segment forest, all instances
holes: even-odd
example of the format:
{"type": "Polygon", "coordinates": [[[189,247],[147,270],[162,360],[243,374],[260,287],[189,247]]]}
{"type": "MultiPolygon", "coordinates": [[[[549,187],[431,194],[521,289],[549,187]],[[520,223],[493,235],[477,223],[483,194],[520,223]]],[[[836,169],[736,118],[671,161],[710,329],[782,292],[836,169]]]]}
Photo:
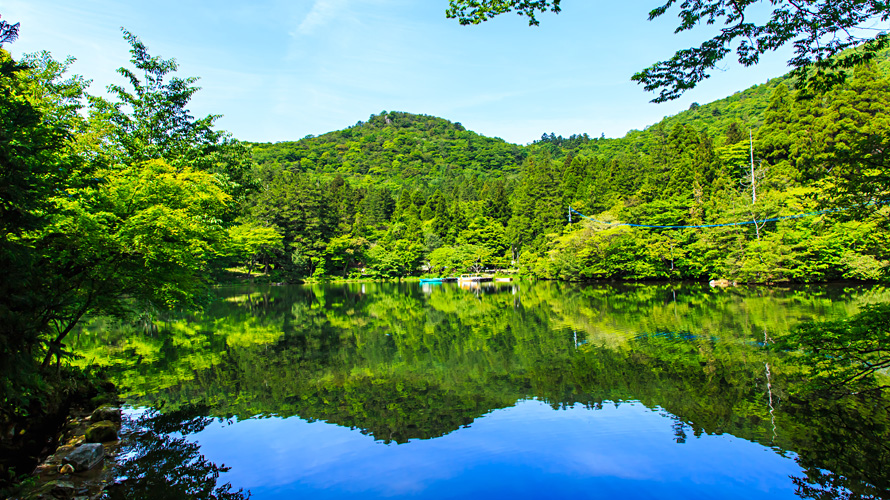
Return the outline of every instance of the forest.
{"type": "Polygon", "coordinates": [[[788,78],[778,78],[716,102],[692,106],[687,111],[617,139],[546,135],[524,147],[465,131],[460,124],[433,117],[399,112],[383,112],[344,130],[292,142],[250,144],[258,188],[241,211],[243,223],[276,231],[281,238],[244,254],[246,266],[257,262],[278,281],[342,278],[396,278],[426,275],[453,275],[485,269],[511,270],[525,276],[573,281],[603,279],[657,280],[674,279],[769,283],[884,279],[888,264],[886,222],[890,212],[882,169],[886,154],[888,87],[886,60],[858,69],[844,86],[820,94],[797,90],[788,78]],[[628,225],[722,227],[640,228],[628,225]]]}

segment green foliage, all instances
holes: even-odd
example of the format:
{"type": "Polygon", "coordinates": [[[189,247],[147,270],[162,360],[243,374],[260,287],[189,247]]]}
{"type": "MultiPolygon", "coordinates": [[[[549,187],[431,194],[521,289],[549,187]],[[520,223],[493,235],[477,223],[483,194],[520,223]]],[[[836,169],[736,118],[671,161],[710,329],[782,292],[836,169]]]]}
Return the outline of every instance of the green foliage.
{"type": "MultiPolygon", "coordinates": [[[[399,241],[424,243],[422,257],[435,269],[467,270],[471,262],[461,257],[461,246],[488,248],[490,255],[473,261],[496,267],[516,266],[528,274],[555,279],[726,279],[745,282],[807,282],[840,279],[885,280],[889,259],[884,228],[887,185],[883,170],[883,137],[889,136],[879,110],[887,96],[886,81],[877,67],[860,69],[845,85],[823,94],[790,93],[783,77],[710,104],[702,105],[620,139],[591,139],[584,135],[565,138],[551,134],[521,151],[519,165],[488,171],[485,177],[451,177],[453,162],[437,181],[420,185],[396,172],[383,173],[392,160],[366,154],[365,161],[381,162],[377,185],[369,185],[369,176],[339,172],[333,179],[317,170],[299,173],[283,162],[270,171],[262,193],[252,200],[254,217],[285,229],[285,245],[297,253],[300,272],[291,272],[291,278],[359,275],[390,276],[420,273],[402,257],[389,261],[380,254],[399,241]],[[568,207],[602,221],[657,225],[713,225],[751,221],[750,225],[667,231],[635,229],[602,233],[577,217],[567,226],[568,207]],[[330,263],[326,247],[334,238],[357,238],[368,252],[353,250],[349,258],[330,263]],[[842,208],[835,214],[767,223],[763,220],[814,212],[828,207],[842,208]]],[[[430,127],[422,138],[399,133],[418,131],[418,123],[441,124],[432,118],[390,112],[351,129],[299,142],[306,155],[315,146],[334,147],[344,139],[383,142],[390,149],[447,140],[459,130],[430,127]]],[[[293,264],[289,253],[272,258],[272,266],[286,271],[293,264]]],[[[261,162],[268,151],[255,146],[261,162]]]]}
{"type": "MultiPolygon", "coordinates": [[[[848,84],[824,95],[810,97],[797,105],[805,110],[795,109],[802,123],[797,142],[801,144],[799,163],[801,170],[814,177],[827,177],[834,186],[829,189],[830,193],[838,198],[838,203],[846,205],[884,204],[890,201],[890,176],[887,171],[888,138],[890,134],[890,121],[885,110],[890,103],[890,95],[887,91],[890,80],[873,66],[861,66],[852,74],[848,84]]],[[[873,206],[858,211],[865,212],[873,210],[873,206]]]]}
{"type": "Polygon", "coordinates": [[[470,177],[497,177],[515,173],[524,156],[523,148],[496,138],[488,138],[466,130],[459,124],[438,118],[401,112],[383,112],[349,128],[315,137],[308,137],[296,142],[256,144],[252,145],[252,153],[261,170],[272,174],[283,169],[329,176],[338,174],[358,184],[420,185],[432,189],[470,177]]]}
{"type": "Polygon", "coordinates": [[[423,254],[423,245],[416,241],[410,241],[406,239],[399,239],[389,243],[379,243],[371,247],[367,252],[368,263],[372,270],[370,274],[375,277],[388,278],[396,278],[413,274],[419,269],[423,254]]]}
{"type": "Polygon", "coordinates": [[[480,1],[450,0],[448,9],[445,17],[458,19],[461,25],[479,24],[498,15],[514,11],[519,15],[528,17],[530,26],[540,25],[535,16],[537,11],[544,12],[549,10],[555,13],[560,13],[560,0],[511,0],[507,1],[501,0],[484,0],[480,1]]]}
{"type": "MultiPolygon", "coordinates": [[[[565,279],[726,279],[745,282],[818,281],[841,279],[883,280],[890,262],[884,228],[887,186],[883,166],[885,128],[880,111],[888,94],[882,66],[859,69],[845,84],[827,93],[790,93],[785,76],[709,104],[698,106],[620,139],[591,139],[588,135],[559,136],[545,133],[539,142],[516,150],[508,160],[483,167],[460,160],[504,144],[476,136],[445,120],[403,113],[383,113],[346,130],[278,145],[255,145],[253,151],[267,176],[262,194],[252,200],[254,216],[265,223],[293,229],[284,244],[296,252],[302,271],[289,274],[293,278],[359,275],[392,276],[395,269],[411,275],[419,272],[415,266],[386,264],[380,252],[399,241],[424,243],[422,257],[435,269],[468,269],[467,259],[457,258],[462,245],[490,249],[486,266],[513,266],[538,277],[565,279]],[[600,221],[658,225],[713,225],[751,221],[749,225],[674,231],[636,229],[599,235],[577,217],[567,226],[569,207],[600,221]],[[317,267],[333,238],[358,238],[370,252],[352,251],[351,258],[317,267]],[[762,220],[818,211],[832,206],[842,210],[825,216],[766,223],[762,220]],[[433,143],[450,154],[427,158],[413,150],[428,150],[433,143]],[[352,150],[349,165],[365,164],[358,171],[341,168],[352,150]],[[404,169],[407,156],[420,160],[416,169],[404,169]],[[292,201],[282,201],[286,190],[292,190],[292,201]],[[321,158],[337,168],[318,167],[321,158]],[[283,215],[300,214],[290,222],[283,215]],[[418,171],[429,178],[411,177],[418,171]]],[[[272,259],[272,266],[286,271],[292,259],[284,254],[272,259]]]]}
{"type": "Polygon", "coordinates": [[[53,315],[56,333],[49,343],[50,354],[60,355],[61,342],[83,315],[89,312],[118,314],[124,310],[132,299],[166,307],[193,302],[205,287],[208,265],[224,235],[219,219],[230,197],[222,191],[213,175],[188,168],[176,169],[159,159],[123,168],[97,171],[101,181],[94,186],[81,189],[70,189],[54,199],[56,206],[52,223],[40,236],[41,270],[50,276],[42,293],[54,303],[53,315]]]}
{"type": "Polygon", "coordinates": [[[478,273],[482,270],[495,265],[496,261],[492,250],[479,245],[469,244],[462,244],[456,247],[447,246],[439,248],[429,254],[429,264],[430,272],[434,274],[443,273],[447,275],[470,273],[478,273]]]}
{"type": "Polygon", "coordinates": [[[255,264],[259,261],[268,261],[269,254],[282,248],[282,236],[277,228],[260,226],[255,223],[248,222],[228,228],[228,241],[231,246],[229,252],[237,258],[239,262],[247,267],[249,278],[255,264]]]}
{"type": "Polygon", "coordinates": [[[799,349],[802,361],[809,371],[812,388],[832,393],[847,394],[889,388],[886,370],[890,365],[890,304],[866,305],[857,315],[847,319],[829,322],[815,322],[802,325],[783,338],[778,347],[799,349]]]}
{"type": "Polygon", "coordinates": [[[0,160],[4,187],[0,191],[0,264],[5,271],[0,302],[0,359],[3,373],[2,394],[3,421],[20,419],[39,410],[39,402],[57,399],[48,369],[53,359],[67,358],[66,337],[87,314],[124,315],[134,310],[188,306],[201,302],[208,286],[211,267],[227,246],[225,224],[233,217],[233,194],[242,198],[245,193],[235,181],[233,166],[245,167],[246,156],[211,128],[212,117],[194,122],[185,106],[195,90],[193,79],[164,81],[164,76],[175,68],[175,63],[150,56],[137,38],[125,32],[133,50],[134,64],[148,80],[141,83],[133,71],[124,70],[135,90],[111,89],[122,101],[115,103],[92,98],[89,121],[79,114],[87,83],[82,77],[63,77],[71,60],[60,64],[44,53],[30,56],[17,63],[0,50],[0,160]]]}
{"type": "Polygon", "coordinates": [[[312,276],[320,264],[328,240],[332,237],[338,226],[339,215],[331,198],[331,191],[321,184],[321,180],[308,178],[308,176],[284,172],[272,180],[254,199],[251,216],[265,226],[282,228],[282,246],[289,251],[284,253],[284,261],[288,260],[286,255],[293,255],[293,262],[297,267],[289,271],[297,277],[312,276]]]}
{"type": "Polygon", "coordinates": [[[57,63],[43,53],[31,59],[31,64],[16,63],[5,50],[0,49],[0,166],[0,267],[4,272],[4,279],[0,281],[0,391],[0,406],[4,420],[40,407],[41,391],[46,385],[37,372],[34,360],[55,311],[46,307],[50,304],[42,292],[57,283],[44,266],[46,239],[41,237],[52,223],[53,200],[64,186],[82,186],[90,176],[90,169],[78,155],[72,132],[80,126],[79,101],[87,82],[77,76],[63,81],[62,76],[70,62],[57,63]]]}
{"type": "MultiPolygon", "coordinates": [[[[108,91],[117,99],[110,101],[101,97],[89,96],[92,132],[100,137],[92,143],[91,155],[99,154],[98,161],[110,165],[130,164],[155,159],[163,159],[177,167],[188,167],[213,173],[227,189],[240,202],[255,186],[251,176],[252,165],[247,147],[212,126],[221,115],[210,115],[195,120],[188,108],[189,101],[199,89],[195,84],[199,78],[171,76],[178,68],[177,61],[150,55],[144,43],[126,29],[121,30],[130,47],[132,69],[123,66],[116,71],[129,81],[129,88],[119,85],[110,85],[108,91]]],[[[237,215],[231,211],[225,215],[229,220],[237,215]]]]}

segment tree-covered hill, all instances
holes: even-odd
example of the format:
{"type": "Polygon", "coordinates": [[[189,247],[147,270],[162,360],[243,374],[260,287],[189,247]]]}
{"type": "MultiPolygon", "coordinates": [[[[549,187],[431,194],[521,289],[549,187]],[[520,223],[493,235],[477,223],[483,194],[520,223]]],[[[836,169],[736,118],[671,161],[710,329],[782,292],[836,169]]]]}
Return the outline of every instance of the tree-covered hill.
{"type": "Polygon", "coordinates": [[[726,142],[726,132],[734,127],[746,137],[748,128],[759,129],[771,94],[782,82],[791,85],[787,77],[779,77],[724,98],[704,105],[693,104],[690,109],[669,117],[642,130],[631,130],[625,137],[613,139],[591,137],[584,132],[567,138],[546,133],[530,147],[512,144],[498,138],[490,138],[466,129],[459,123],[432,116],[402,112],[382,112],[345,129],[292,141],[272,143],[256,143],[252,145],[253,158],[264,173],[285,170],[302,173],[326,174],[327,178],[339,174],[365,184],[385,184],[395,188],[404,185],[435,186],[445,179],[457,177],[498,178],[517,174],[530,151],[546,146],[554,158],[561,158],[570,152],[614,156],[634,150],[648,152],[650,143],[663,130],[669,130],[680,123],[712,136],[718,145],[726,142]]]}
{"type": "Polygon", "coordinates": [[[281,244],[243,253],[252,262],[258,260],[284,280],[346,276],[392,277],[422,274],[457,274],[474,269],[513,267],[534,276],[561,279],[724,279],[760,282],[882,278],[890,265],[886,232],[881,230],[889,188],[884,170],[889,103],[886,56],[876,63],[857,69],[843,86],[819,94],[796,90],[790,77],[776,78],[714,102],[696,106],[617,140],[578,134],[566,138],[549,133],[530,145],[519,146],[466,131],[460,124],[429,116],[387,111],[347,129],[293,142],[252,145],[259,188],[245,208],[246,228],[274,228],[282,237],[281,244]],[[669,231],[599,223],[568,215],[570,208],[601,222],[704,227],[669,231]],[[773,221],[830,208],[839,209],[837,214],[773,221]]]}
{"type": "Polygon", "coordinates": [[[295,172],[333,175],[338,174],[358,180],[364,184],[417,185],[437,185],[442,179],[464,176],[493,178],[516,173],[526,154],[524,148],[497,138],[489,138],[467,130],[460,124],[436,117],[400,112],[384,112],[343,130],[331,132],[316,137],[310,136],[294,142],[262,143],[253,145],[254,159],[263,171],[291,170],[295,172]]]}
{"type": "Polygon", "coordinates": [[[631,130],[624,137],[612,139],[602,138],[594,140],[583,134],[574,135],[568,138],[547,134],[533,144],[540,146],[545,145],[555,157],[559,157],[570,152],[576,155],[582,153],[612,157],[632,151],[649,153],[651,144],[663,131],[672,129],[679,124],[707,134],[719,146],[727,141],[727,132],[735,128],[729,135],[731,142],[739,139],[737,133],[748,137],[747,131],[750,126],[755,131],[762,125],[764,113],[769,103],[770,96],[777,86],[783,84],[794,85],[787,77],[780,77],[735,93],[730,96],[702,105],[694,102],[688,109],[664,119],[641,130],[631,130]]]}
{"type": "MultiPolygon", "coordinates": [[[[763,123],[771,97],[778,87],[783,85],[789,89],[794,89],[795,81],[789,73],[737,92],[727,97],[704,104],[694,103],[687,109],[675,115],[668,116],[642,130],[630,130],[624,137],[611,139],[593,139],[582,133],[565,138],[546,133],[532,146],[546,147],[554,158],[561,158],[571,152],[575,156],[582,154],[612,158],[627,155],[647,155],[653,153],[653,146],[659,144],[659,139],[679,125],[693,129],[706,135],[712,140],[714,147],[725,147],[747,139],[749,128],[755,136],[763,123]]],[[[880,74],[890,76],[890,49],[877,54],[874,64],[880,74]]]]}

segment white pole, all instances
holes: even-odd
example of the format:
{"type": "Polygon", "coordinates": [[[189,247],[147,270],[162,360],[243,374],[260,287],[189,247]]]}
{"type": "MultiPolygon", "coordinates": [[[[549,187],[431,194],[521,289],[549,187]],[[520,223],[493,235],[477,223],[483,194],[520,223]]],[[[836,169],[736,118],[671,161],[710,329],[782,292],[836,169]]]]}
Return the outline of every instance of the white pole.
{"type": "Polygon", "coordinates": [[[755,182],[754,169],[753,146],[753,137],[751,129],[749,128],[750,154],[751,184],[752,182],[752,204],[756,204],[756,193],[755,182]]]}

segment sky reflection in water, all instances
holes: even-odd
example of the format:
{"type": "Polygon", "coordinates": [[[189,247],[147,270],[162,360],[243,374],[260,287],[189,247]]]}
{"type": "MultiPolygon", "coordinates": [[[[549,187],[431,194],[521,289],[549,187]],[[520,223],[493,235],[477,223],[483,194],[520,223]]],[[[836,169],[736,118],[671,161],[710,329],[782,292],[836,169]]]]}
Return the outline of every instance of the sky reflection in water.
{"type": "Polygon", "coordinates": [[[245,420],[231,424],[216,422],[194,436],[208,460],[232,467],[221,479],[251,492],[253,498],[388,498],[397,497],[450,498],[496,496],[519,498],[565,497],[688,498],[797,498],[788,477],[802,472],[791,458],[783,458],[770,448],[727,435],[689,436],[685,443],[677,443],[674,428],[676,421],[639,403],[607,404],[597,411],[579,406],[558,411],[539,401],[526,400],[511,408],[496,410],[465,427],[437,439],[387,445],[355,430],[321,422],[310,422],[294,417],[245,420]]]}

